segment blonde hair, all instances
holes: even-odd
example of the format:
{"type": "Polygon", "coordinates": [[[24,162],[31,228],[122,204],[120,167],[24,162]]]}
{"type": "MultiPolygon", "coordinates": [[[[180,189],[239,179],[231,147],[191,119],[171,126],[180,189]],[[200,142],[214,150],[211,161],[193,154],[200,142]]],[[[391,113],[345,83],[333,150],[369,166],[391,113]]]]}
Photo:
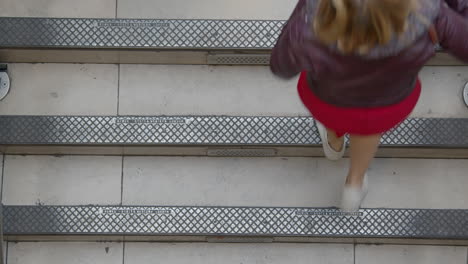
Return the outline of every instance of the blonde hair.
{"type": "Polygon", "coordinates": [[[395,35],[400,35],[405,31],[410,13],[416,9],[417,4],[417,0],[320,0],[313,30],[320,41],[326,44],[337,44],[339,49],[345,53],[350,53],[354,52],[365,53],[377,45],[384,45],[390,42],[395,35]]]}

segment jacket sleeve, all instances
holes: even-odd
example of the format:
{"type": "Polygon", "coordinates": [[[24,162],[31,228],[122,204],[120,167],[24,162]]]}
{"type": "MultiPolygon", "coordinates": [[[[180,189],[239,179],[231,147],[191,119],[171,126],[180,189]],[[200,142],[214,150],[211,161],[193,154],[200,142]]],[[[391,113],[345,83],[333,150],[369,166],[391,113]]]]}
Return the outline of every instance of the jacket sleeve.
{"type": "Polygon", "coordinates": [[[287,79],[292,78],[304,70],[306,70],[310,67],[306,49],[307,45],[305,30],[310,30],[305,16],[306,10],[306,0],[300,0],[290,18],[284,27],[273,50],[271,55],[270,66],[272,72],[277,76],[287,79]]]}
{"type": "Polygon", "coordinates": [[[458,58],[468,63],[468,19],[462,16],[444,4],[442,4],[440,13],[435,23],[435,25],[439,38],[440,43],[443,48],[454,55],[458,58]]]}
{"type": "Polygon", "coordinates": [[[468,0],[445,0],[445,1],[451,9],[468,19],[468,0]]]}

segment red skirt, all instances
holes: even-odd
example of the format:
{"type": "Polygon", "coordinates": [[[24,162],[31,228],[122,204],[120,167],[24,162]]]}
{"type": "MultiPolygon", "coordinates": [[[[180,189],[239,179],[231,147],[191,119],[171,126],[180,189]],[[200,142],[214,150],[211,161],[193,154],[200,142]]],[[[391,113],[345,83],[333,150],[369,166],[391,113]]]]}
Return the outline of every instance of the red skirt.
{"type": "Polygon", "coordinates": [[[308,85],[306,74],[303,72],[299,78],[298,87],[299,96],[314,118],[328,128],[336,132],[339,137],[346,134],[365,135],[371,135],[385,133],[398,125],[408,117],[415,107],[419,99],[421,92],[421,84],[419,79],[414,90],[406,99],[401,102],[390,106],[370,108],[348,108],[338,107],[324,102],[314,95],[308,85]]]}

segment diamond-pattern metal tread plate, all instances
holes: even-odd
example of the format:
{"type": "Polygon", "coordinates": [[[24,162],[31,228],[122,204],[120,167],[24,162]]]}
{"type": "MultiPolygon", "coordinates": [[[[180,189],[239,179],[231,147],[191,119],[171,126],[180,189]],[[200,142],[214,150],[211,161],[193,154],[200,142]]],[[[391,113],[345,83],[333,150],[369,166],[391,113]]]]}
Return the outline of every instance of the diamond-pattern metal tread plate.
{"type": "Polygon", "coordinates": [[[286,21],[270,20],[180,20],[142,19],[93,19],[71,18],[24,18],[2,17],[0,21],[0,48],[126,48],[153,48],[182,49],[272,49],[286,21]]]}
{"type": "Polygon", "coordinates": [[[6,235],[147,235],[151,236],[166,235],[217,236],[221,235],[232,236],[318,237],[357,238],[361,237],[370,238],[446,239],[468,240],[468,210],[392,209],[364,209],[355,213],[344,213],[336,209],[324,208],[284,208],[262,207],[141,207],[73,206],[4,206],[4,231],[6,235]]]}
{"type": "MultiPolygon", "coordinates": [[[[245,117],[209,116],[177,116],[143,117],[129,116],[125,117],[107,116],[0,116],[0,145],[76,145],[80,146],[97,145],[129,146],[140,145],[214,145],[237,146],[241,145],[264,146],[308,146],[319,145],[321,141],[315,126],[313,118],[307,117],[261,117],[257,116],[245,117]]],[[[468,148],[468,119],[428,118],[430,119],[408,119],[399,126],[385,135],[382,140],[382,146],[396,147],[468,148]]]]}

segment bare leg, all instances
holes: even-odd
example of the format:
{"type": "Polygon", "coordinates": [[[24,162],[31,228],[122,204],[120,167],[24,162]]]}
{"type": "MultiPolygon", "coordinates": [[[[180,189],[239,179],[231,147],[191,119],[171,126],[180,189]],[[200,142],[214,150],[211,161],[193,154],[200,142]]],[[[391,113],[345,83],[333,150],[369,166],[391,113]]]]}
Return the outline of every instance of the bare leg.
{"type": "Polygon", "coordinates": [[[364,176],[369,167],[371,162],[375,156],[379,145],[380,144],[381,134],[377,134],[375,135],[366,136],[352,135],[350,137],[350,150],[351,162],[348,176],[346,181],[346,185],[356,187],[361,187],[362,185],[364,176]]]}
{"type": "Polygon", "coordinates": [[[341,151],[343,147],[344,137],[338,138],[337,133],[327,128],[328,140],[329,145],[333,148],[332,149],[338,152],[340,152],[341,151]]]}

